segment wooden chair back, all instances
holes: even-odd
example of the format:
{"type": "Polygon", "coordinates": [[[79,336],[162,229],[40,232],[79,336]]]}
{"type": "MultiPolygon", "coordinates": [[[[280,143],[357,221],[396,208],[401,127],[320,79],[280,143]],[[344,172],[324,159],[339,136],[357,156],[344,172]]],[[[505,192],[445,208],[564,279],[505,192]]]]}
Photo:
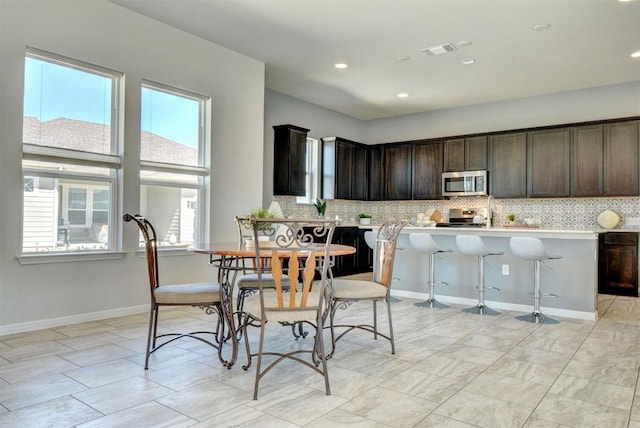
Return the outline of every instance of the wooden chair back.
{"type": "Polygon", "coordinates": [[[374,254],[373,281],[383,285],[389,288],[391,287],[394,259],[397,246],[397,241],[401,231],[408,222],[406,221],[398,221],[391,219],[382,224],[378,232],[375,243],[374,254]]]}

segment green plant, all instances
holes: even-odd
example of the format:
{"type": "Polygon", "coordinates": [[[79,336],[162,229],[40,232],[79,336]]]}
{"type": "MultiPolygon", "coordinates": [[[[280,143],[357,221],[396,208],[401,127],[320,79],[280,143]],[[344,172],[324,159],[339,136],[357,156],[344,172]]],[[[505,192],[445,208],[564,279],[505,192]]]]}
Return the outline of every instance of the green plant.
{"type": "MultiPolygon", "coordinates": [[[[252,216],[258,219],[273,219],[277,218],[276,214],[264,208],[255,208],[250,211],[249,216],[250,217],[252,216]]],[[[259,226],[260,231],[261,230],[271,229],[271,223],[264,223],[259,226]]]]}
{"type": "Polygon", "coordinates": [[[313,204],[317,211],[319,215],[324,215],[326,210],[326,206],[327,206],[326,200],[321,200],[317,198],[316,197],[316,201],[313,204]]]}
{"type": "Polygon", "coordinates": [[[359,218],[372,218],[372,215],[370,214],[364,213],[360,213],[359,216],[359,218]]]}
{"type": "Polygon", "coordinates": [[[507,215],[507,219],[510,221],[515,221],[516,214],[512,213],[510,213],[507,215]]]}

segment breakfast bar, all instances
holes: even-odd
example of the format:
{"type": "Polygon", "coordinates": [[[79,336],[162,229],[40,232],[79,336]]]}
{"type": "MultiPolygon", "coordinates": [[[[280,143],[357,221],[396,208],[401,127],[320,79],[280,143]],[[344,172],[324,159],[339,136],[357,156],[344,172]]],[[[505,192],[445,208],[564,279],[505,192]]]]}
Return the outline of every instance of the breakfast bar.
{"type": "Polygon", "coordinates": [[[409,241],[409,233],[430,233],[440,248],[453,250],[437,255],[435,265],[436,282],[446,282],[448,286],[436,286],[435,291],[437,298],[440,302],[473,306],[477,301],[477,261],[462,254],[456,248],[455,236],[461,234],[472,234],[481,236],[489,249],[503,254],[488,257],[485,272],[486,287],[498,287],[499,291],[487,290],[486,297],[487,305],[501,311],[531,312],[534,262],[521,259],[512,254],[509,247],[509,238],[517,236],[535,237],[541,239],[548,252],[562,258],[546,261],[542,267],[542,290],[558,296],[553,298],[543,298],[541,304],[545,313],[554,316],[592,320],[597,318],[596,300],[598,277],[597,261],[598,243],[598,233],[590,230],[557,230],[526,228],[500,228],[470,227],[450,228],[416,227],[410,225],[404,228],[399,241],[394,265],[392,294],[399,297],[425,299],[428,291],[428,260],[425,254],[415,251],[409,241]]]}

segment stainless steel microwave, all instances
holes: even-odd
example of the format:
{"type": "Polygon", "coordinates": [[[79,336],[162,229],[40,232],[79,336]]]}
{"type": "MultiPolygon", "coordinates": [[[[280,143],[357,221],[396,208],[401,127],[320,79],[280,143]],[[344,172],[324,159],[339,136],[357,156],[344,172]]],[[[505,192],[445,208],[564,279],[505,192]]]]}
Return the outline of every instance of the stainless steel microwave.
{"type": "Polygon", "coordinates": [[[485,169],[480,171],[446,172],[442,174],[442,196],[471,196],[488,195],[488,173],[485,169]]]}

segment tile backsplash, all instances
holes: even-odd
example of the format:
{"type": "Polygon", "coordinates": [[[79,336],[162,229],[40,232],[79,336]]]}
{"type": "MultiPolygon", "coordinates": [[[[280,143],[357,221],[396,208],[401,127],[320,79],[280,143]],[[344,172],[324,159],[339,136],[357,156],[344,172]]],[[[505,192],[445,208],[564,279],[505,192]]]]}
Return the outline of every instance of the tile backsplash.
{"type": "MultiPolygon", "coordinates": [[[[526,218],[540,219],[543,228],[584,230],[600,228],[596,219],[599,213],[607,209],[617,212],[622,218],[619,228],[639,228],[625,224],[628,217],[640,217],[640,197],[627,197],[625,198],[581,198],[559,199],[495,199],[494,213],[494,225],[499,226],[507,220],[507,214],[512,213],[516,215],[516,221],[526,218]]],[[[325,215],[329,218],[333,218],[337,215],[346,223],[357,222],[359,213],[364,212],[372,214],[372,224],[378,224],[389,218],[413,219],[418,213],[431,209],[439,209],[446,218],[450,208],[487,208],[488,197],[465,197],[446,200],[408,201],[369,201],[327,200],[327,209],[325,215]]],[[[272,198],[279,203],[285,216],[300,217],[314,217],[318,214],[312,205],[298,204],[295,197],[276,196],[272,198]]]]}

